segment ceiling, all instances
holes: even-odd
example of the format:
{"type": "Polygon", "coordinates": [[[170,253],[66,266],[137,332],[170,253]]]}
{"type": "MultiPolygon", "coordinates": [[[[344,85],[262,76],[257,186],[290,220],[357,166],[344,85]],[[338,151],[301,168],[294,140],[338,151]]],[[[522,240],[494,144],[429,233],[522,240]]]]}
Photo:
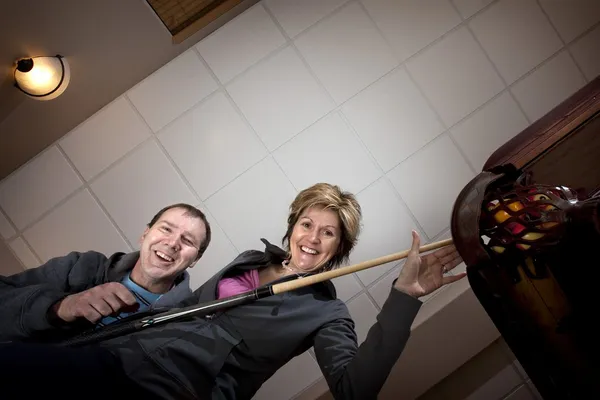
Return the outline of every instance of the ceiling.
{"type": "Polygon", "coordinates": [[[107,104],[210,33],[259,0],[246,0],[179,44],[174,44],[170,33],[145,0],[50,0],[2,1],[0,24],[0,180],[5,177],[107,104]],[[57,54],[67,57],[71,70],[71,80],[68,88],[59,98],[49,101],[37,101],[26,97],[13,86],[12,70],[18,58],[57,54]]]}

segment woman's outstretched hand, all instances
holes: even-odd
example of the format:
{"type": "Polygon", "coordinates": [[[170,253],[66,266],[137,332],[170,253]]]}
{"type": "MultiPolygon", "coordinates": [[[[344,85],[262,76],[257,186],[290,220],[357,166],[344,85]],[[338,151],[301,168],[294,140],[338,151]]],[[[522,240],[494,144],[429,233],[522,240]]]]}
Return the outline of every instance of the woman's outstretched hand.
{"type": "Polygon", "coordinates": [[[436,290],[444,285],[457,281],[465,277],[467,273],[462,273],[455,275],[444,275],[463,261],[453,244],[439,249],[431,253],[422,256],[419,254],[420,238],[416,231],[412,231],[413,242],[409,254],[393,287],[416,298],[429,294],[436,290]]]}

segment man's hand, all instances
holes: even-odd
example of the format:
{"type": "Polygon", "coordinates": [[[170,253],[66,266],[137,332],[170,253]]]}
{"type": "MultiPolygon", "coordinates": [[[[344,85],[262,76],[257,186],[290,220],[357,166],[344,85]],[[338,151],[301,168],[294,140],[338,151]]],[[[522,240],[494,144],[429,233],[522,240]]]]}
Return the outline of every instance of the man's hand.
{"type": "Polygon", "coordinates": [[[79,293],[70,295],[55,304],[52,308],[55,315],[60,319],[66,322],[72,322],[79,318],[84,318],[93,323],[95,323],[104,317],[115,313],[126,307],[130,307],[137,304],[136,298],[126,287],[119,283],[115,282],[111,282],[100,285],[79,293]]]}

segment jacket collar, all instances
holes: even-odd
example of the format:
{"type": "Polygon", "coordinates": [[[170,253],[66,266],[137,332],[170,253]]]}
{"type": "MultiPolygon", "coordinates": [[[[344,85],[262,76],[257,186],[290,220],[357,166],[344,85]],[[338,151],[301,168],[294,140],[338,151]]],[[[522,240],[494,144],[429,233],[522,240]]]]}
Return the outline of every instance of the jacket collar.
{"type": "MultiPolygon", "coordinates": [[[[267,239],[262,238],[260,239],[265,245],[265,249],[263,253],[264,255],[260,263],[252,263],[237,265],[238,268],[246,270],[254,269],[271,264],[278,264],[280,263],[289,257],[289,253],[277,246],[270,243],[267,239]]],[[[325,289],[326,292],[334,298],[337,296],[334,284],[330,281],[325,281],[312,286],[321,290],[325,289]]],[[[276,281],[273,283],[278,283],[295,279],[294,277],[290,276],[276,281]]],[[[237,266],[231,265],[233,269],[237,266]]],[[[227,268],[229,272],[231,268],[227,268]]]]}
{"type": "Polygon", "coordinates": [[[138,251],[128,253],[116,253],[111,256],[108,261],[110,264],[110,268],[108,268],[107,273],[108,281],[118,281],[130,271],[131,271],[137,262],[139,258],[140,252],[138,251]]]}
{"type": "Polygon", "coordinates": [[[233,268],[246,270],[250,270],[266,266],[270,264],[278,264],[282,262],[288,257],[288,253],[284,250],[275,245],[272,244],[262,237],[260,240],[264,243],[266,249],[262,252],[253,250],[241,253],[229,266],[224,272],[226,273],[233,268]]]}
{"type": "MultiPolygon", "coordinates": [[[[109,282],[114,281],[119,281],[129,272],[133,269],[138,260],[140,255],[140,251],[136,251],[128,253],[116,253],[108,260],[112,267],[107,269],[107,277],[109,282]]],[[[170,291],[166,293],[155,303],[154,307],[165,307],[175,305],[193,293],[190,286],[190,274],[186,271],[184,271],[176,278],[174,287],[170,291]]]]}

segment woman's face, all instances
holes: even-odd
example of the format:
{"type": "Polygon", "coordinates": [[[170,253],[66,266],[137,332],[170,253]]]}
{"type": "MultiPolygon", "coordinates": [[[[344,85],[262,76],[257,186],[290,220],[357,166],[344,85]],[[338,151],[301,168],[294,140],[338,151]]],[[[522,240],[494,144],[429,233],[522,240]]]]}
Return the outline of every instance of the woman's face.
{"type": "Polygon", "coordinates": [[[337,253],[340,243],[342,234],[340,221],[336,213],[332,211],[317,207],[306,209],[300,216],[293,229],[290,239],[290,250],[291,256],[290,265],[296,269],[303,272],[310,272],[318,270],[322,267],[337,253]]]}

